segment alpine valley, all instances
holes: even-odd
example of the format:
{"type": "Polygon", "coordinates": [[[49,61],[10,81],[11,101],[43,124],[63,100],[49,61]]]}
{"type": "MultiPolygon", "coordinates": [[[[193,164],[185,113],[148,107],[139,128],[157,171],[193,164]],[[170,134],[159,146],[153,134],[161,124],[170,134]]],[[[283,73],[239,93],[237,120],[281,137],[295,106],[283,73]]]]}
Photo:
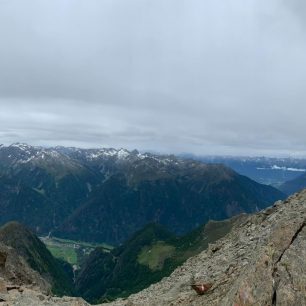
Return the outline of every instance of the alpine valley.
{"type": "Polygon", "coordinates": [[[82,268],[76,277],[65,263],[54,258],[42,242],[26,227],[16,222],[11,222],[0,228],[0,304],[10,306],[40,306],[44,305],[55,306],[89,306],[88,302],[79,297],[57,297],[64,294],[82,296],[91,302],[109,302],[109,298],[124,297],[106,305],[122,306],[203,305],[214,306],[241,305],[305,305],[305,229],[306,193],[302,191],[261,211],[250,215],[242,214],[229,220],[216,222],[212,221],[184,236],[177,237],[157,224],[149,224],[121,246],[107,253],[99,247],[89,255],[82,268]],[[198,294],[193,288],[203,288],[204,293],[198,294]],[[135,294],[129,295],[140,290],[144,287],[148,287],[135,294]]]}
{"type": "Polygon", "coordinates": [[[158,223],[176,235],[182,235],[211,220],[222,220],[244,212],[249,213],[261,210],[275,201],[286,197],[283,193],[273,187],[260,184],[220,164],[207,164],[190,159],[179,158],[172,155],[166,156],[119,149],[85,149],[58,147],[52,148],[35,147],[19,143],[0,147],[0,207],[1,211],[0,224],[4,224],[9,221],[18,221],[28,226],[38,235],[49,235],[81,241],[107,243],[113,245],[118,245],[149,223],[158,223]]]}
{"type": "Polygon", "coordinates": [[[1,297],[3,301],[16,300],[18,305],[41,305],[40,298],[46,299],[53,305],[87,305],[84,300],[73,298],[59,299],[46,297],[45,295],[63,295],[80,296],[92,303],[106,302],[121,297],[125,298],[168,276],[188,259],[198,255],[227,234],[244,223],[249,214],[255,213],[286,197],[284,193],[272,187],[258,183],[222,164],[206,163],[189,158],[177,157],[173,155],[160,155],[122,149],[86,149],[59,147],[50,148],[36,147],[17,143],[9,146],[0,146],[0,226],[0,265],[3,260],[0,282],[6,295],[1,297]],[[20,294],[11,296],[8,292],[17,286],[20,294]]]}

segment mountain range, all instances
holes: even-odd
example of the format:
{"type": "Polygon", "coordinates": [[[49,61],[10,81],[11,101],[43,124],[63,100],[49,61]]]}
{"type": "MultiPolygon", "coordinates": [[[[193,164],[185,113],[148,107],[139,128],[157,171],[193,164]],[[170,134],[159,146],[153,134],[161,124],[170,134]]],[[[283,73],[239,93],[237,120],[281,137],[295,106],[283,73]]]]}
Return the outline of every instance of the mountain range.
{"type": "Polygon", "coordinates": [[[184,156],[207,163],[221,163],[231,168],[240,174],[244,175],[260,183],[273,186],[278,188],[287,181],[293,180],[306,172],[306,158],[282,157],[268,157],[232,156],[199,156],[188,154],[182,156],[184,156]]]}
{"type": "Polygon", "coordinates": [[[29,226],[39,235],[51,234],[61,237],[77,240],[103,242],[118,245],[149,223],[153,222],[161,224],[168,230],[177,235],[182,235],[212,219],[222,220],[244,212],[249,213],[263,209],[278,199],[282,199],[286,196],[275,188],[257,183],[220,164],[206,164],[202,162],[170,155],[159,155],[121,149],[86,149],[59,147],[49,148],[35,147],[19,143],[0,147],[0,209],[5,212],[0,217],[0,225],[12,220],[19,221],[29,226]]]}

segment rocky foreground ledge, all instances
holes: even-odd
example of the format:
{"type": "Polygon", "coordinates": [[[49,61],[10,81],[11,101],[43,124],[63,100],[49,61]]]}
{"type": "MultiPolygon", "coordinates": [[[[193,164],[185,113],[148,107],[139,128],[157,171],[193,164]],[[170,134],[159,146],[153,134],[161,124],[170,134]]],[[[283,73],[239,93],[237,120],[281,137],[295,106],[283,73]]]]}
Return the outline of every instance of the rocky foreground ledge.
{"type": "Polygon", "coordinates": [[[153,306],[186,305],[224,306],[271,305],[284,305],[301,306],[306,304],[306,190],[283,201],[276,202],[274,206],[247,218],[243,223],[236,227],[226,236],[197,256],[191,258],[182,266],[176,269],[170,276],[125,300],[119,300],[106,305],[113,306],[141,306],[148,305],[153,306]],[[203,295],[199,295],[189,286],[194,282],[200,284],[208,284],[213,286],[203,295]]]}
{"type": "MultiPolygon", "coordinates": [[[[17,287],[13,286],[8,288],[9,290],[1,292],[1,280],[0,281],[0,306],[43,306],[41,305],[50,306],[90,306],[83,299],[77,298],[66,297],[60,298],[42,294],[39,290],[32,289],[25,287],[17,287]]],[[[4,289],[3,285],[2,289],[4,289]]]]}
{"type": "Polygon", "coordinates": [[[78,298],[66,297],[60,298],[51,296],[51,286],[40,274],[31,268],[22,256],[20,256],[16,250],[0,243],[0,306],[39,306],[43,305],[54,306],[89,306],[83,299],[78,298]]]}
{"type": "MultiPolygon", "coordinates": [[[[306,190],[283,201],[276,202],[274,206],[251,216],[242,216],[243,220],[226,236],[197,256],[191,258],[183,265],[175,270],[170,276],[125,300],[121,299],[103,305],[108,306],[139,306],[198,305],[213,306],[282,305],[302,306],[306,305],[306,190]],[[193,283],[205,285],[209,289],[203,295],[199,295],[190,287],[193,283]]],[[[41,305],[58,306],[56,305],[83,306],[88,305],[84,300],[70,297],[58,298],[42,294],[38,289],[20,286],[15,288],[7,287],[7,283],[0,279],[0,305],[36,306],[41,305]]]]}

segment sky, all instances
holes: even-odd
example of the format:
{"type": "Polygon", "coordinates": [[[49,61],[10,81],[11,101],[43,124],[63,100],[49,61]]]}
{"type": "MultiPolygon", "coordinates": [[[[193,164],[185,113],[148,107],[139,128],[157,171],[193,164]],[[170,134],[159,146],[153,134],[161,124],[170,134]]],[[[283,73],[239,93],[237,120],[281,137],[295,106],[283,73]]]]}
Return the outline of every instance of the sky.
{"type": "Polygon", "coordinates": [[[18,142],[47,146],[60,145],[86,147],[114,147],[166,153],[192,153],[200,155],[231,155],[306,156],[306,2],[302,0],[90,0],[0,0],[0,143],[7,144],[18,142]]]}

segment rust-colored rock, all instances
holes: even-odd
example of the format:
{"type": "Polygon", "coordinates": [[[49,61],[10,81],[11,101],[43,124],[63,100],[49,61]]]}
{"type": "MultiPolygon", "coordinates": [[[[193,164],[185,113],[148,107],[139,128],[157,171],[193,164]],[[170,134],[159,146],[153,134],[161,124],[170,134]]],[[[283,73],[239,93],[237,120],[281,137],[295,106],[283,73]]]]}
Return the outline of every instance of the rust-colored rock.
{"type": "Polygon", "coordinates": [[[211,283],[208,283],[204,284],[194,284],[190,286],[196,291],[198,295],[202,295],[206,293],[212,286],[212,284],[211,283]]]}

